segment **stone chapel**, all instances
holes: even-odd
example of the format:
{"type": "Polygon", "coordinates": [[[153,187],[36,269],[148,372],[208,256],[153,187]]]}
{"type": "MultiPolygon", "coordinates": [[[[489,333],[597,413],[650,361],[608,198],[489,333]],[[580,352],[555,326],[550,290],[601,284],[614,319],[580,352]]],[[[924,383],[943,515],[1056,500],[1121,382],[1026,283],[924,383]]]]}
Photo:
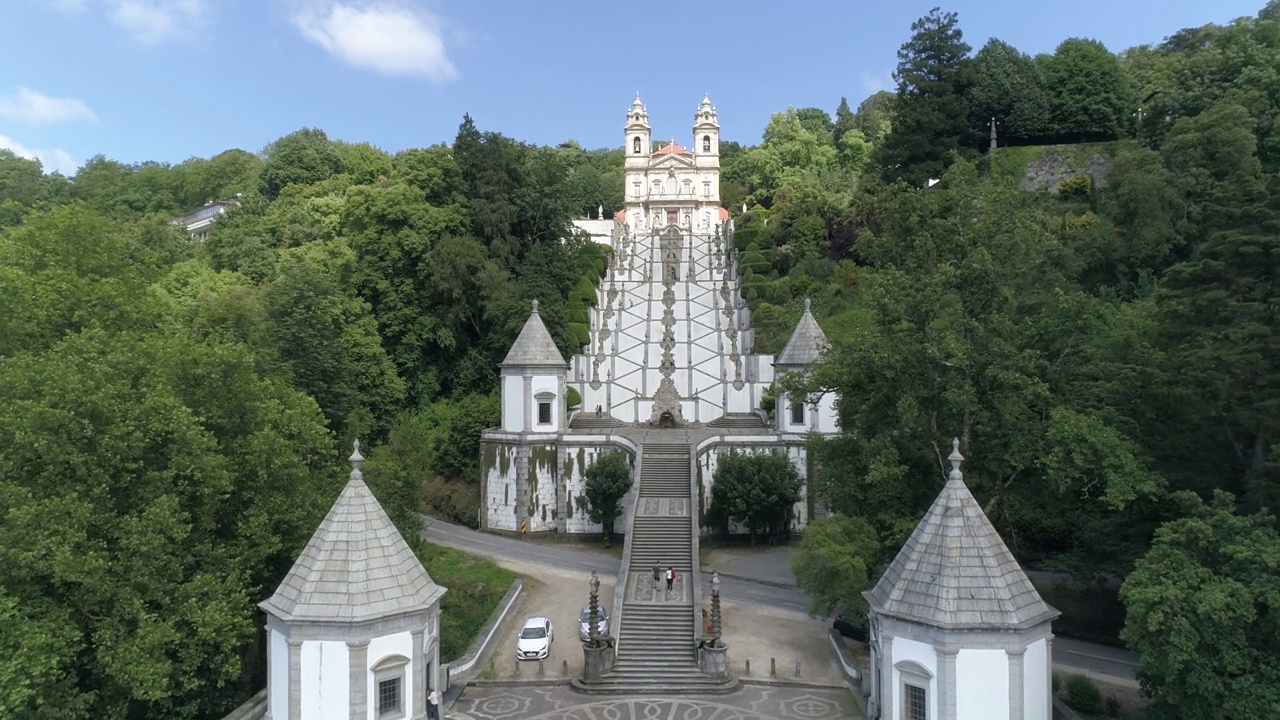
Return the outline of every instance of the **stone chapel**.
{"type": "MultiPolygon", "coordinates": [[[[684,430],[696,462],[701,491],[707,502],[718,455],[729,450],[785,452],[805,478],[811,475],[805,448],[805,434],[837,432],[835,397],[778,398],[772,422],[760,404],[780,374],[803,371],[820,357],[828,341],[807,307],[789,343],[778,358],[754,353],[751,313],[741,295],[741,282],[730,214],[720,203],[720,127],[717,110],[705,95],[694,113],[691,142],[687,148],[673,141],[654,151],[648,112],[638,94],[627,111],[624,127],[624,203],[611,220],[575,220],[577,229],[610,248],[609,268],[597,288],[597,303],[590,311],[590,342],[568,361],[559,353],[534,304],[528,320],[501,366],[502,425],[483,432],[481,446],[481,528],[514,532],[599,533],[601,528],[586,517],[582,472],[599,453],[620,450],[634,457],[640,431],[668,428],[684,430]],[[580,407],[566,407],[569,387],[581,397],[580,407]]],[[[799,528],[817,511],[808,493],[795,507],[793,525],[799,528]]],[[[615,525],[626,527],[625,515],[615,525]]]]}

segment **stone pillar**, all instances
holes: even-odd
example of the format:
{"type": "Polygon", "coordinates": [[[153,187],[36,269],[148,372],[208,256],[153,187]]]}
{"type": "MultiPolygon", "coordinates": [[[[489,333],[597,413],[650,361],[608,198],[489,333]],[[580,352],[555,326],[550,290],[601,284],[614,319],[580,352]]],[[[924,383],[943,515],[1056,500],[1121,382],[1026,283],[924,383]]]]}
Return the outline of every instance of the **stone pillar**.
{"type": "Polygon", "coordinates": [[[1024,720],[1024,668],[1025,648],[1006,650],[1008,661],[1009,707],[1009,720],[1024,720]]]}
{"type": "Polygon", "coordinates": [[[532,371],[527,369],[523,371],[523,394],[524,424],[522,432],[528,433],[535,431],[536,407],[536,398],[533,397],[532,388],[532,371]]]}
{"type": "Polygon", "coordinates": [[[728,678],[727,665],[727,645],[721,644],[717,648],[704,643],[697,648],[699,670],[704,674],[716,680],[724,680],[728,678]]]}
{"type": "Polygon", "coordinates": [[[954,720],[957,716],[957,673],[956,669],[957,649],[947,648],[940,648],[936,650],[938,663],[937,696],[938,713],[940,720],[954,720]]]}
{"type": "Polygon", "coordinates": [[[1050,631],[1045,638],[1045,653],[1046,691],[1044,700],[1046,707],[1044,718],[1053,718],[1053,662],[1052,643],[1054,635],[1050,631]]]}
{"type": "Polygon", "coordinates": [[[426,716],[425,662],[426,662],[423,644],[424,634],[424,628],[418,628],[411,631],[411,661],[409,667],[412,676],[409,682],[412,689],[412,712],[411,717],[415,720],[420,720],[426,716]]]}
{"type": "Polygon", "coordinates": [[[350,717],[355,718],[368,716],[368,640],[347,641],[349,669],[349,693],[350,717]]]}
{"type": "Polygon", "coordinates": [[[290,638],[287,640],[288,652],[288,682],[289,686],[288,715],[290,720],[301,720],[301,641],[290,638]]]}
{"type": "Polygon", "coordinates": [[[895,706],[894,699],[896,684],[894,677],[892,643],[895,636],[881,629],[880,636],[880,645],[882,653],[881,674],[879,679],[880,717],[885,719],[894,718],[895,706]]]}
{"type": "Polygon", "coordinates": [[[583,679],[589,681],[599,680],[612,669],[614,657],[614,648],[605,642],[594,647],[587,643],[583,643],[584,665],[583,679]]]}

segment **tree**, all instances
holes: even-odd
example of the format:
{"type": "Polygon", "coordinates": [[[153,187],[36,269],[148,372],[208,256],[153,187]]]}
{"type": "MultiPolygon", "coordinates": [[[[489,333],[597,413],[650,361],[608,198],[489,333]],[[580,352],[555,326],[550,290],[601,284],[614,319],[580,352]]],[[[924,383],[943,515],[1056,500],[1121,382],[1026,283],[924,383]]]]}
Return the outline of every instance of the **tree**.
{"type": "MultiPolygon", "coordinates": [[[[1012,140],[1025,141],[1046,136],[1052,129],[1048,96],[1039,69],[1033,60],[1006,43],[993,38],[973,58],[973,84],[967,95],[971,127],[983,130],[994,117],[1004,142],[1012,140]]],[[[985,141],[989,133],[980,133],[980,141],[985,141]]],[[[986,148],[985,142],[979,142],[980,147],[986,148]]]]}
{"type": "Polygon", "coordinates": [[[829,114],[820,108],[810,107],[796,110],[797,119],[803,127],[815,136],[821,138],[828,138],[833,134],[834,124],[829,114]]]}
{"type": "Polygon", "coordinates": [[[854,113],[850,108],[846,97],[842,97],[835,113],[835,119],[831,131],[833,142],[838,146],[843,135],[856,127],[854,113]]]}
{"type": "Polygon", "coordinates": [[[584,472],[584,492],[588,505],[588,515],[592,522],[602,524],[605,546],[609,547],[614,520],[622,513],[620,502],[632,486],[632,468],[624,454],[615,451],[599,455],[584,472]]]}
{"type": "Polygon", "coordinates": [[[1045,87],[1050,89],[1053,125],[1057,135],[1079,141],[1116,139],[1130,124],[1130,113],[1135,106],[1132,90],[1117,58],[1101,43],[1095,40],[1072,38],[1061,42],[1053,56],[1043,63],[1045,87]]]}
{"type": "Polygon", "coordinates": [[[894,93],[882,90],[872,94],[863,100],[859,105],[853,117],[853,128],[861,131],[869,143],[876,145],[880,144],[888,134],[892,124],[895,101],[894,93]]]}
{"type": "Polygon", "coordinates": [[[911,25],[912,37],[898,50],[898,64],[894,76],[898,84],[892,125],[877,153],[877,163],[886,181],[904,180],[914,186],[923,186],[929,178],[940,178],[953,156],[972,136],[965,99],[969,83],[968,54],[971,48],[963,40],[956,12],[943,12],[937,7],[911,25]]]}
{"type": "Polygon", "coordinates": [[[726,527],[730,520],[748,526],[753,546],[758,531],[767,530],[786,529],[791,521],[793,505],[800,500],[803,480],[787,455],[778,453],[764,453],[754,454],[731,451],[719,457],[713,479],[710,518],[726,527]]]}
{"type": "Polygon", "coordinates": [[[837,609],[853,620],[865,617],[867,606],[861,592],[867,589],[877,567],[880,549],[876,533],[864,519],[840,515],[833,515],[808,522],[799,547],[789,562],[797,583],[811,598],[811,614],[824,618],[837,609]]]}
{"type": "Polygon", "coordinates": [[[1155,699],[1159,708],[1169,713],[1168,717],[1196,717],[1218,720],[1280,716],[1280,629],[1280,540],[1275,528],[1275,517],[1266,512],[1243,516],[1233,513],[1234,497],[1217,491],[1208,504],[1188,491],[1174,496],[1185,515],[1158,528],[1150,551],[1136,565],[1120,590],[1127,614],[1122,638],[1140,657],[1138,676],[1144,694],[1155,699]]]}
{"type": "Polygon", "coordinates": [[[259,191],[269,199],[275,199],[286,186],[293,184],[311,184],[342,172],[342,157],[337,149],[321,129],[305,128],[278,139],[266,148],[259,181],[259,191]]]}

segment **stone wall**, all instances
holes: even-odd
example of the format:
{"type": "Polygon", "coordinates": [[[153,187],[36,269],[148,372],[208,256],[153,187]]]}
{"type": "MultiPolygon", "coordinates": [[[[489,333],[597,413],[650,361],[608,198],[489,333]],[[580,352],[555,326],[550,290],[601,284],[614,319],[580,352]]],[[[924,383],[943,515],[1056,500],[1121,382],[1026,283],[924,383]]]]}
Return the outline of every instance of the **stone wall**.
{"type": "MultiPolygon", "coordinates": [[[[593,534],[602,533],[601,523],[591,523],[587,515],[583,472],[602,452],[623,451],[634,466],[636,448],[623,438],[608,435],[580,436],[530,435],[489,430],[482,433],[480,458],[481,504],[479,523],[482,529],[508,532],[593,534]]],[[[624,528],[626,520],[625,515],[614,522],[615,531],[624,528]]],[[[629,495],[623,501],[624,508],[630,507],[629,495]]]]}

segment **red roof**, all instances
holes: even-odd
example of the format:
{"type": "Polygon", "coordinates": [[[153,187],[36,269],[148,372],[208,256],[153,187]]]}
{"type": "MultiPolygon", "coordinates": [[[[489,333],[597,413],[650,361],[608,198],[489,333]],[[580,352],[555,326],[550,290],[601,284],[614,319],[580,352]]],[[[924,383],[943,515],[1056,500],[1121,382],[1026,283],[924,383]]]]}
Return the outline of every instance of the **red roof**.
{"type": "Polygon", "coordinates": [[[625,221],[626,217],[626,209],[624,208],[615,212],[614,219],[618,221],[625,221]]]}
{"type": "Polygon", "coordinates": [[[719,207],[719,218],[721,222],[729,220],[730,215],[729,211],[723,207],[719,207]]]}
{"type": "Polygon", "coordinates": [[[693,156],[690,152],[681,147],[677,144],[673,142],[653,153],[652,153],[651,157],[664,155],[676,155],[693,156]]]}

